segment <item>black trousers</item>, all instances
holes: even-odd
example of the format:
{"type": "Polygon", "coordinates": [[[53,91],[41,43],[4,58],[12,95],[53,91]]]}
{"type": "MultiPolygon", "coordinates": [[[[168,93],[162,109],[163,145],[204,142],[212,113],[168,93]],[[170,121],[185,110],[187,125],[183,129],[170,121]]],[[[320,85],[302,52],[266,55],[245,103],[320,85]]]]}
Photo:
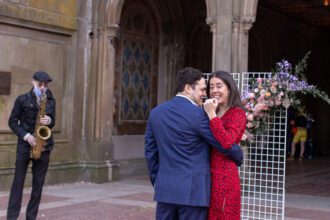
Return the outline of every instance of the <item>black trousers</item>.
{"type": "Polygon", "coordinates": [[[48,169],[50,152],[46,151],[42,152],[41,156],[39,160],[30,160],[30,151],[22,152],[21,153],[19,149],[16,156],[15,170],[14,179],[11,188],[8,205],[7,214],[7,220],[15,220],[18,218],[20,213],[23,194],[24,183],[27,171],[30,161],[32,161],[32,190],[30,199],[27,207],[26,214],[26,220],[35,220],[37,216],[39,206],[42,194],[42,191],[45,179],[46,174],[48,169]]]}

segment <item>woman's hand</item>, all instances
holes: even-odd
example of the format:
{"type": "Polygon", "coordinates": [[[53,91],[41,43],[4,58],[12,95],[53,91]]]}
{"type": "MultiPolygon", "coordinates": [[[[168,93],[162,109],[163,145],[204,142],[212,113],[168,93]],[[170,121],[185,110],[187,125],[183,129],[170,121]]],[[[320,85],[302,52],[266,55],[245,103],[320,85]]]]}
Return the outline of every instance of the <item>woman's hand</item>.
{"type": "Polygon", "coordinates": [[[210,120],[211,120],[216,117],[217,117],[216,112],[217,106],[218,108],[218,103],[217,99],[213,99],[215,98],[211,99],[207,99],[204,103],[203,105],[204,109],[208,116],[210,120]]]}

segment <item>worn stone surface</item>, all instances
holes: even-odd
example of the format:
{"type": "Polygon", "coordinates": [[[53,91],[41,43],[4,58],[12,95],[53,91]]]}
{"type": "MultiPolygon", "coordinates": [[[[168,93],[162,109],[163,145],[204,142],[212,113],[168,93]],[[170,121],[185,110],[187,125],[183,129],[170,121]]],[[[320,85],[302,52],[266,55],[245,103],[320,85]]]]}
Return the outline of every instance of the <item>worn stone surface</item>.
{"type": "MultiPolygon", "coordinates": [[[[50,186],[45,186],[39,213],[38,219],[57,220],[72,220],[81,219],[96,220],[101,219],[114,220],[118,219],[137,220],[150,220],[155,219],[155,208],[156,204],[153,200],[153,189],[150,184],[148,176],[142,175],[123,179],[117,182],[99,184],[95,184],[83,182],[50,186]]],[[[296,161],[287,165],[285,216],[285,220],[302,220],[313,219],[324,220],[329,219],[330,211],[330,183],[329,185],[330,162],[329,158],[319,159],[315,160],[311,160],[300,162],[296,161]]],[[[5,220],[6,210],[8,199],[8,191],[0,192],[0,220],[5,220]]],[[[24,219],[24,215],[30,192],[27,188],[24,193],[23,203],[21,213],[20,220],[24,219]]]]}
{"type": "Polygon", "coordinates": [[[77,1],[75,0],[65,1],[67,0],[53,0],[49,1],[37,0],[30,0],[25,3],[20,4],[16,4],[8,3],[4,2],[0,3],[0,15],[10,17],[16,19],[22,19],[28,21],[61,27],[63,28],[75,30],[77,27],[77,19],[76,15],[77,1]]]}

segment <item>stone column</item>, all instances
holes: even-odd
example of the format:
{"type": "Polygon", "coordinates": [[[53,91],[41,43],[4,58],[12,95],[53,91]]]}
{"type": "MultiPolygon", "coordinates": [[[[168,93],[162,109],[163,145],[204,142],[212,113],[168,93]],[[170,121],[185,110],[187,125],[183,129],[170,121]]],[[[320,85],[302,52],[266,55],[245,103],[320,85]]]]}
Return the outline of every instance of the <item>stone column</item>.
{"type": "Polygon", "coordinates": [[[115,110],[114,95],[114,84],[115,70],[116,50],[114,43],[115,43],[115,38],[119,36],[118,35],[119,28],[117,25],[113,25],[108,27],[108,35],[107,39],[108,51],[108,57],[107,61],[108,67],[108,74],[110,75],[110,79],[109,84],[111,95],[110,93],[111,100],[109,108],[111,120],[110,127],[111,131],[113,128],[113,115],[115,110]]]}
{"type": "MultiPolygon", "coordinates": [[[[209,24],[211,28],[213,35],[212,61],[212,71],[221,70],[230,71],[231,63],[231,54],[232,48],[231,44],[232,32],[232,10],[233,6],[231,1],[219,0],[216,3],[216,12],[214,15],[210,15],[206,20],[207,24],[209,24]]],[[[215,12],[215,10],[212,11],[215,12]]]]}
{"type": "Polygon", "coordinates": [[[244,72],[248,71],[248,44],[249,42],[248,37],[248,33],[251,28],[254,21],[254,18],[244,18],[242,19],[241,19],[239,27],[238,40],[238,55],[237,59],[238,61],[238,67],[237,71],[240,72],[244,72]]]}
{"type": "Polygon", "coordinates": [[[216,59],[215,61],[216,49],[216,18],[208,18],[207,17],[206,22],[210,27],[210,29],[212,33],[212,73],[215,69],[215,65],[216,59]]]}
{"type": "Polygon", "coordinates": [[[231,72],[239,72],[239,60],[241,60],[237,57],[239,57],[239,50],[240,48],[238,43],[239,41],[239,30],[240,24],[238,20],[238,18],[234,18],[232,22],[232,50],[231,61],[232,59],[231,68],[231,72]]]}
{"type": "Polygon", "coordinates": [[[231,1],[223,0],[218,0],[216,5],[217,9],[214,35],[215,35],[215,39],[213,43],[214,44],[213,65],[213,70],[221,70],[230,71],[231,65],[231,56],[232,48],[231,44],[232,40],[232,10],[233,6],[231,1]]]}
{"type": "Polygon", "coordinates": [[[183,67],[184,57],[184,46],[183,41],[179,40],[176,40],[175,42],[169,45],[168,46],[167,54],[168,67],[168,71],[166,81],[167,86],[166,87],[166,98],[169,99],[173,97],[175,88],[175,79],[177,71],[183,67]]]}
{"type": "Polygon", "coordinates": [[[118,26],[105,26],[94,29],[93,34],[94,43],[92,45],[91,61],[92,63],[89,71],[91,75],[90,80],[85,83],[90,84],[93,82],[88,88],[89,99],[86,104],[89,110],[86,116],[87,124],[87,131],[85,152],[83,152],[85,159],[85,169],[83,175],[83,180],[95,182],[105,182],[117,179],[118,175],[119,166],[114,160],[114,147],[112,134],[113,126],[113,115],[114,83],[115,55],[114,38],[117,36],[118,26]]]}
{"type": "Polygon", "coordinates": [[[114,83],[115,79],[115,65],[116,55],[115,38],[118,37],[119,25],[111,25],[107,27],[106,50],[108,51],[104,52],[108,55],[104,57],[105,62],[104,67],[104,71],[107,76],[107,86],[106,90],[108,91],[105,98],[109,101],[102,107],[108,111],[107,120],[106,124],[104,124],[103,129],[103,135],[102,139],[106,141],[107,145],[106,149],[109,154],[108,159],[106,162],[109,168],[109,172],[108,175],[110,180],[115,180],[119,179],[120,171],[119,163],[114,160],[114,145],[112,133],[113,129],[113,116],[115,109],[114,83]]]}
{"type": "Polygon", "coordinates": [[[96,97],[97,101],[96,110],[96,114],[95,139],[105,141],[109,141],[110,139],[113,127],[114,98],[114,87],[115,65],[115,58],[116,54],[114,43],[115,38],[117,37],[117,33],[119,29],[118,25],[113,25],[100,30],[100,41],[99,48],[101,57],[99,63],[99,74],[97,82],[97,93],[96,97]]]}

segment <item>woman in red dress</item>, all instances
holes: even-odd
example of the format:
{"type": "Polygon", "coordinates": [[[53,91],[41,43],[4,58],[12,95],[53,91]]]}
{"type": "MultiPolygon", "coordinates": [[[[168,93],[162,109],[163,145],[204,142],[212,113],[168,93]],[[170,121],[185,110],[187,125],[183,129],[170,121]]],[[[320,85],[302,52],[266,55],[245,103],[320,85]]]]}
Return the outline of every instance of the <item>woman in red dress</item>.
{"type": "MultiPolygon", "coordinates": [[[[225,149],[229,149],[234,144],[239,144],[245,130],[246,122],[246,116],[243,105],[242,105],[238,89],[232,77],[229,73],[222,71],[217,71],[212,74],[209,79],[208,86],[209,99],[204,103],[204,108],[210,120],[211,131],[215,137],[225,149]]],[[[239,175],[237,165],[228,157],[223,154],[219,153],[216,149],[212,148],[211,155],[211,182],[212,186],[211,193],[211,199],[209,211],[209,220],[221,220],[225,219],[232,220],[240,220],[240,208],[241,200],[239,175]]]]}

